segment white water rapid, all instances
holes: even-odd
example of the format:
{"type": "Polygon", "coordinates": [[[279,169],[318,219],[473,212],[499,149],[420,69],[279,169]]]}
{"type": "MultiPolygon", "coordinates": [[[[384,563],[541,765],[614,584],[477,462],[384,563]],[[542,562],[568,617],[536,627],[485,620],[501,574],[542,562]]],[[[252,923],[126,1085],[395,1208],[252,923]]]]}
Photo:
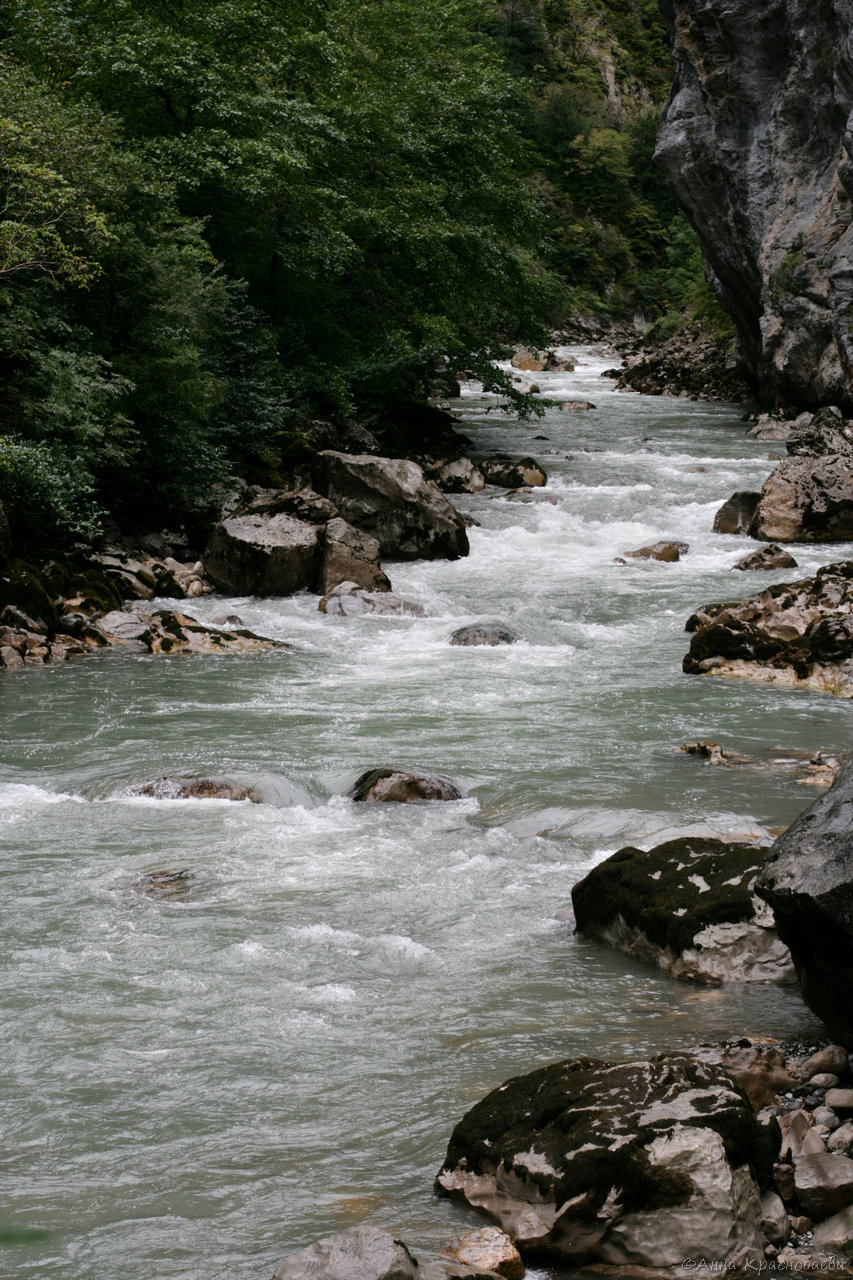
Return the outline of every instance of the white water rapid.
{"type": "Polygon", "coordinates": [[[252,629],[292,641],[296,652],[245,658],[103,656],[9,675],[0,682],[0,904],[4,1017],[0,1080],[3,1113],[2,1220],[48,1233],[40,1241],[0,1250],[0,1271],[36,1280],[266,1280],[285,1253],[363,1219],[391,1228],[417,1250],[437,1252],[456,1231],[481,1222],[431,1193],[452,1127],[470,1105],[502,1080],[564,1056],[650,1053],[734,1034],[810,1033],[816,1026],[794,990],[692,988],[580,938],[554,917],[589,867],[627,842],[651,845],[683,832],[767,837],[814,798],[781,758],[849,745],[850,705],[832,698],[681,674],[685,620],[699,603],[739,597],[853,554],[853,547],[797,547],[798,572],[731,573],[750,541],[710,533],[715,509],[735,490],[758,488],[772,467],[768,445],[748,440],[738,407],[620,394],[600,373],[614,357],[579,349],[576,374],[535,375],[546,394],[594,401],[587,414],[549,410],[541,421],[519,426],[470,386],[458,407],[476,448],[534,455],[550,473],[546,489],[513,497],[495,489],[454,501],[478,520],[465,561],[386,565],[396,592],[423,605],[426,618],[325,618],[313,597],[191,602],[201,619],[237,611],[252,629]],[[363,769],[388,764],[442,773],[462,787],[463,801],[422,806],[355,806],[344,797],[363,769]],[[265,804],[131,799],[127,788],[168,773],[228,776],[257,788],[265,804]],[[485,616],[511,625],[522,641],[504,648],[450,648],[452,629],[485,616]],[[144,873],[185,867],[196,877],[185,897],[155,899],[134,886],[144,873]],[[677,748],[706,737],[755,759],[754,766],[712,769],[677,748]],[[691,545],[678,564],[613,560],[622,553],[668,536],[691,545]]]}

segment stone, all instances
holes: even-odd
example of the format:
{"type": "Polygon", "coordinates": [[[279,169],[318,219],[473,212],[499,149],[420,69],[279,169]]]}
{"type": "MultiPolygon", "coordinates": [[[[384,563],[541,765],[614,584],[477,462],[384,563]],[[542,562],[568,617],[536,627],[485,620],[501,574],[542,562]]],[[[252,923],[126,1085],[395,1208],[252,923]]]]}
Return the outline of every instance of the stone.
{"type": "Polygon", "coordinates": [[[782,460],[764,483],[759,504],[749,531],[751,536],[770,542],[822,542],[845,541],[853,538],[853,456],[829,457],[794,456],[782,460]]]}
{"type": "Polygon", "coordinates": [[[761,496],[759,492],[747,491],[740,491],[733,494],[722,506],[715,515],[712,531],[716,533],[737,535],[746,534],[752,522],[761,496]]]}
{"type": "Polygon", "coordinates": [[[328,1237],[285,1258],[275,1271],[272,1280],[419,1280],[418,1263],[403,1243],[397,1240],[388,1232],[369,1225],[360,1225],[328,1237]]]}
{"type": "Polygon", "coordinates": [[[820,1126],[826,1128],[830,1133],[840,1128],[841,1122],[836,1114],[829,1106],[819,1106],[814,1110],[813,1117],[815,1126],[820,1126]]]}
{"type": "Polygon", "coordinates": [[[814,1074],[809,1078],[809,1082],[812,1087],[816,1089],[831,1089],[839,1086],[841,1081],[838,1075],[822,1071],[814,1074]]]}
{"type": "Polygon", "coordinates": [[[523,487],[543,487],[547,482],[547,473],[533,458],[526,457],[516,461],[508,457],[501,458],[484,460],[480,464],[480,468],[488,484],[501,486],[505,488],[515,489],[523,487]]]}
{"type": "Polygon", "coordinates": [[[339,516],[337,508],[327,499],[307,485],[298,490],[270,490],[250,491],[245,500],[234,514],[258,514],[271,516],[281,514],[287,514],[298,520],[317,525],[323,525],[339,516]]]}
{"type": "Polygon", "coordinates": [[[768,1189],[761,1197],[761,1215],[759,1221],[759,1227],[765,1237],[774,1245],[780,1247],[786,1244],[791,1234],[787,1212],[784,1204],[780,1197],[773,1191],[768,1189]]]}
{"type": "Polygon", "coordinates": [[[771,414],[765,413],[760,415],[757,421],[746,433],[751,438],[767,441],[786,441],[790,435],[793,428],[791,422],[775,418],[771,414]]]}
{"type": "Polygon", "coordinates": [[[24,666],[24,660],[19,651],[15,648],[9,645],[2,645],[0,648],[0,662],[5,669],[17,669],[24,666]]]}
{"type": "MultiPolygon", "coordinates": [[[[804,999],[827,1025],[840,1046],[853,1047],[853,834],[849,816],[853,802],[853,760],[842,767],[833,786],[813,802],[774,843],[766,854],[764,871],[755,889],[773,909],[780,936],[790,949],[804,999]]],[[[832,1069],[824,1059],[819,1068],[832,1069]]]]}
{"type": "Polygon", "coordinates": [[[810,1081],[821,1074],[829,1072],[840,1077],[847,1074],[849,1061],[847,1050],[841,1045],[830,1044],[825,1046],[809,1057],[799,1070],[799,1074],[804,1081],[810,1081]]]}
{"type": "Polygon", "coordinates": [[[491,646],[508,645],[516,643],[518,638],[515,633],[501,623],[493,622],[482,622],[469,624],[458,629],[451,635],[449,643],[454,646],[472,647],[477,646],[491,646]]]}
{"type": "Polygon", "coordinates": [[[774,1165],[773,1175],[774,1185],[781,1199],[786,1203],[791,1201],[795,1194],[794,1175],[793,1166],[787,1162],[780,1162],[774,1165]]]}
{"type": "Polygon", "coordinates": [[[420,466],[406,459],[379,458],[368,455],[351,455],[328,450],[317,454],[313,469],[315,487],[334,504],[344,520],[378,539],[382,555],[400,559],[455,559],[468,554],[469,546],[463,518],[450,504],[435,484],[426,478],[420,466]]]}
{"type": "Polygon", "coordinates": [[[507,1234],[494,1227],[487,1227],[464,1234],[443,1251],[442,1257],[471,1266],[484,1268],[508,1280],[524,1280],[526,1269],[520,1255],[507,1234]]]}
{"type": "Polygon", "coordinates": [[[461,799],[461,793],[454,785],[439,777],[415,775],[387,768],[370,770],[360,776],[350,794],[350,799],[357,802],[418,803],[429,801],[453,801],[461,799]]]}
{"type": "Polygon", "coordinates": [[[774,1123],[762,1128],[746,1098],[721,1069],[696,1062],[688,1055],[668,1054],[650,1060],[613,1064],[592,1059],[566,1060],[507,1081],[471,1109],[454,1130],[435,1189],[487,1213],[513,1240],[520,1251],[541,1250],[560,1265],[604,1265],[662,1268],[677,1267],[685,1257],[712,1257],[719,1263],[742,1266],[764,1258],[766,1240],[760,1229],[762,1191],[769,1189],[779,1137],[774,1123]]]}
{"type": "Polygon", "coordinates": [[[798,567],[797,562],[791,554],[775,543],[770,544],[744,556],[731,568],[735,570],[750,571],[768,571],[798,567]]]}
{"type": "Polygon", "coordinates": [[[853,1161],[843,1155],[825,1152],[821,1154],[805,1154],[795,1163],[794,1170],[796,1192],[802,1209],[816,1222],[820,1222],[853,1204],[853,1161]]]}
{"type": "Polygon", "coordinates": [[[695,632],[682,667],[687,674],[745,677],[785,687],[801,687],[842,697],[853,697],[853,561],[822,566],[814,578],[776,584],[744,601],[705,605],[688,618],[687,629],[695,632]]]}
{"type": "Polygon", "coordinates": [[[853,273],[849,264],[853,234],[850,216],[853,140],[849,119],[853,102],[853,78],[850,74],[850,13],[848,0],[834,0],[818,5],[787,1],[757,4],[752,0],[660,0],[673,42],[676,75],[661,121],[655,160],[698,233],[713,289],[734,321],[762,400],[804,406],[837,404],[846,412],[853,410],[849,316],[853,293],[853,273]],[[827,74],[827,58],[836,72],[827,74]]]}
{"type": "Polygon", "coordinates": [[[357,530],[338,516],[325,526],[322,567],[320,577],[320,590],[324,596],[343,582],[352,582],[362,589],[377,592],[391,592],[391,583],[381,568],[379,542],[367,533],[357,530]]]}
{"type": "Polygon", "coordinates": [[[130,789],[130,795],[159,799],[215,799],[233,801],[257,800],[256,795],[246,787],[230,781],[174,776],[165,776],[153,782],[136,785],[130,789]]]}
{"type": "Polygon", "coordinates": [[[436,467],[430,471],[430,477],[443,492],[458,493],[480,493],[484,488],[486,483],[483,473],[478,466],[466,457],[460,457],[436,467]]]}
{"type": "Polygon", "coordinates": [[[104,634],[112,644],[136,647],[143,649],[149,648],[151,637],[150,616],[142,614],[122,611],[112,611],[99,619],[96,625],[98,631],[104,634]]]}
{"type": "Polygon", "coordinates": [[[828,1251],[833,1253],[853,1255],[853,1207],[847,1207],[820,1224],[815,1232],[814,1239],[815,1248],[828,1251]]]}
{"type": "Polygon", "coordinates": [[[834,1088],[828,1090],[825,1099],[826,1105],[834,1111],[844,1113],[853,1112],[853,1088],[834,1088]]]}
{"type": "Polygon", "coordinates": [[[418,604],[404,599],[389,591],[377,591],[361,589],[355,582],[345,581],[333,588],[319,601],[318,610],[331,616],[359,617],[367,615],[390,616],[398,615],[417,616],[424,616],[424,608],[418,604]]]}
{"type": "Polygon", "coordinates": [[[696,1060],[719,1066],[731,1076],[745,1093],[756,1111],[774,1102],[777,1096],[791,1089],[795,1082],[787,1068],[785,1051],[773,1041],[744,1037],[738,1040],[710,1046],[701,1046],[693,1052],[696,1060]]]}
{"type": "Polygon", "coordinates": [[[676,562],[689,551],[689,545],[683,542],[662,541],[623,554],[629,558],[639,558],[667,562],[676,562]]]}
{"type": "Polygon", "coordinates": [[[827,1142],[828,1149],[833,1152],[849,1155],[853,1149],[853,1124],[849,1122],[835,1129],[831,1134],[827,1142]]]}
{"type": "Polygon", "coordinates": [[[558,407],[561,411],[574,413],[577,412],[584,412],[596,409],[596,405],[590,402],[583,400],[568,400],[560,403],[558,407]]]}
{"type": "Polygon", "coordinates": [[[788,983],[795,979],[790,957],[776,934],[772,916],[752,890],[762,867],[763,850],[747,844],[731,844],[707,838],[684,838],[664,843],[648,852],[627,846],[592,869],[571,891],[578,931],[661,968],[665,972],[680,979],[717,984],[729,981],[788,983]]]}
{"type": "Polygon", "coordinates": [[[839,409],[835,406],[825,406],[812,415],[804,415],[795,423],[787,442],[787,452],[789,456],[802,456],[812,458],[842,456],[853,459],[853,431],[850,424],[846,424],[839,409]]]}
{"type": "Polygon", "coordinates": [[[512,356],[511,363],[514,368],[527,372],[540,372],[546,369],[546,353],[533,353],[526,348],[522,347],[512,356]]]}
{"type": "Polygon", "coordinates": [[[226,518],[215,527],[204,558],[205,573],[218,590],[234,595],[285,596],[315,588],[321,563],[321,529],[281,512],[276,515],[255,514],[237,515],[226,518]]]}

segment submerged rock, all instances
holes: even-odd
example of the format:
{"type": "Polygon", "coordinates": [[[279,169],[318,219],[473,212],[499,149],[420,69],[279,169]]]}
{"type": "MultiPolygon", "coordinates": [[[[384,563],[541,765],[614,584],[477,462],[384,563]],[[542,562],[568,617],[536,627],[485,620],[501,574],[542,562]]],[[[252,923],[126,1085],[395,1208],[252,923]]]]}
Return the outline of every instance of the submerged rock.
{"type": "Polygon", "coordinates": [[[741,676],[790,687],[798,686],[843,697],[853,697],[853,562],[845,562],[822,567],[814,578],[774,586],[741,602],[704,605],[688,620],[687,629],[695,632],[688,653],[683,660],[683,670],[689,674],[741,676]]]}
{"type": "Polygon", "coordinates": [[[177,870],[163,870],[145,874],[135,881],[134,887],[141,892],[151,897],[158,898],[186,898],[197,883],[197,876],[188,867],[177,870]]]}
{"type": "Polygon", "coordinates": [[[406,459],[379,458],[368,455],[353,455],[327,450],[317,454],[314,465],[314,479],[317,489],[333,503],[344,520],[378,540],[382,554],[400,559],[437,558],[455,559],[468,554],[469,547],[464,521],[433,482],[426,478],[420,466],[406,459]]]}
{"type": "Polygon", "coordinates": [[[628,558],[636,558],[673,563],[678,561],[680,557],[689,551],[689,545],[683,542],[667,541],[661,541],[623,554],[628,558]]]}
{"type": "Polygon", "coordinates": [[[527,457],[516,461],[507,457],[495,459],[486,459],[480,463],[480,468],[488,484],[501,486],[505,488],[542,487],[547,483],[547,473],[534,459],[527,457]]]}
{"type": "Polygon", "coordinates": [[[318,610],[331,616],[355,617],[368,615],[389,616],[397,615],[424,616],[424,610],[421,605],[406,600],[388,590],[370,589],[363,589],[354,582],[344,581],[329,591],[319,602],[318,610]]]}
{"type": "Polygon", "coordinates": [[[518,638],[515,633],[501,623],[493,622],[482,622],[469,624],[458,629],[451,635],[449,643],[454,646],[491,646],[508,645],[516,643],[518,638]]]}
{"type": "Polygon", "coordinates": [[[849,819],[853,802],[853,760],[842,767],[832,788],[821,796],[780,836],[767,853],[764,872],[755,888],[773,909],[780,935],[790,949],[804,999],[846,1048],[853,1048],[853,828],[849,819]]]}
{"type": "Polygon", "coordinates": [[[670,841],[647,852],[627,846],[597,866],[571,890],[578,931],[657,966],[676,978],[716,984],[729,981],[787,983],[795,981],[791,958],[775,931],[772,914],[752,890],[762,867],[763,851],[754,846],[709,839],[686,838],[670,841]]]}
{"type": "Polygon", "coordinates": [[[390,769],[374,769],[363,774],[357,781],[350,795],[351,799],[358,802],[418,803],[428,801],[451,801],[461,799],[461,793],[454,785],[439,777],[414,775],[390,769]]]}
{"type": "Polygon", "coordinates": [[[797,562],[791,555],[776,544],[772,543],[742,557],[733,567],[733,570],[752,571],[768,571],[798,567],[797,562]]]}
{"type": "Polygon", "coordinates": [[[130,795],[159,799],[218,799],[232,801],[241,801],[250,800],[257,803],[257,795],[242,785],[226,780],[219,780],[173,776],[165,776],[153,782],[137,785],[131,788],[130,795]]]}
{"type": "Polygon", "coordinates": [[[686,1257],[708,1257],[736,1267],[764,1261],[766,1240],[760,1229],[762,1191],[770,1186],[780,1135],[775,1123],[762,1127],[745,1096],[721,1068],[697,1062],[688,1055],[668,1054],[646,1061],[611,1063],[591,1059],[567,1060],[507,1081],[470,1110],[454,1131],[435,1188],[491,1215],[522,1250],[544,1249],[561,1264],[677,1268],[686,1257]]]}

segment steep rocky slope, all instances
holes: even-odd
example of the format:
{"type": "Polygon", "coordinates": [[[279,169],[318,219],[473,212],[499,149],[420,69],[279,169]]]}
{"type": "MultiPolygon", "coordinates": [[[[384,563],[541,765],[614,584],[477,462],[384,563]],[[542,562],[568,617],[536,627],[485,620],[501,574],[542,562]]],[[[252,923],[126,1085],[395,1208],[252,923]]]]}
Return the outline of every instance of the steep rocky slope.
{"type": "Polygon", "coordinates": [[[853,0],[658,0],[674,42],[675,78],[663,116],[656,158],[697,231],[721,301],[733,317],[764,397],[808,407],[834,402],[853,412],[853,290],[851,204],[853,181],[853,0]]]}

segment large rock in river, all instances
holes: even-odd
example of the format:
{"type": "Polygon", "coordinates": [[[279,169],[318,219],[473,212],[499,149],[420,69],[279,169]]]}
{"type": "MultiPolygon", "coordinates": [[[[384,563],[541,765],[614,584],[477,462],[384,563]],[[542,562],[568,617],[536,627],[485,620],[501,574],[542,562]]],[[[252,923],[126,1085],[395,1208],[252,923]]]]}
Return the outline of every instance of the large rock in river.
{"type": "Polygon", "coordinates": [[[204,558],[205,573],[219,590],[234,595],[283,596],[314,589],[321,563],[321,528],[284,513],[271,515],[251,513],[227,517],[215,528],[204,558]]]}
{"type": "Polygon", "coordinates": [[[721,1268],[754,1265],[764,1260],[765,1240],[759,1228],[761,1191],[769,1186],[779,1143],[778,1125],[761,1126],[746,1097],[720,1067],[697,1062],[690,1055],[670,1054],[647,1061],[612,1063],[588,1059],[562,1061],[506,1082],[471,1109],[454,1130],[435,1189],[464,1200],[495,1218],[521,1250],[545,1249],[562,1263],[671,1268],[691,1257],[712,1257],[721,1268]]]}
{"type": "Polygon", "coordinates": [[[344,520],[377,539],[383,555],[401,559],[442,558],[455,559],[468,554],[469,546],[463,518],[451,505],[433,482],[427,479],[419,465],[406,459],[379,458],[368,455],[353,455],[327,450],[318,454],[314,463],[314,484],[337,508],[344,520]]]}
{"type": "Polygon", "coordinates": [[[811,408],[828,402],[853,410],[853,332],[850,321],[853,293],[851,194],[853,190],[853,57],[851,0],[658,0],[674,41],[675,79],[663,114],[656,155],[668,182],[697,230],[715,291],[736,323],[743,347],[765,399],[811,408]]]}
{"type": "Polygon", "coordinates": [[[853,819],[853,760],[841,769],[833,786],[798,817],[768,851],[763,875],[755,888],[774,910],[780,936],[789,945],[805,1000],[844,1045],[853,1049],[853,819]]]}
{"type": "Polygon", "coordinates": [[[802,687],[843,697],[853,697],[853,561],[822,566],[814,578],[774,585],[744,601],[709,604],[696,611],[687,622],[687,629],[695,632],[682,667],[687,674],[742,676],[788,687],[802,687]]]}
{"type": "Polygon", "coordinates": [[[461,793],[454,785],[439,777],[409,774],[403,771],[388,768],[370,770],[359,777],[350,795],[351,799],[358,802],[420,803],[426,801],[444,801],[461,799],[461,793]]]}
{"type": "Polygon", "coordinates": [[[391,584],[381,567],[379,542],[368,534],[356,529],[341,518],[334,518],[325,526],[323,562],[320,577],[320,590],[324,596],[344,582],[353,582],[358,588],[373,592],[390,592],[391,584]]]}
{"type": "Polygon", "coordinates": [[[793,982],[795,977],[790,955],[775,931],[772,914],[752,890],[762,867],[763,851],[755,846],[702,838],[681,838],[646,851],[627,846],[594,868],[571,892],[578,931],[653,964],[675,977],[714,984],[729,981],[764,982],[793,982]]]}

